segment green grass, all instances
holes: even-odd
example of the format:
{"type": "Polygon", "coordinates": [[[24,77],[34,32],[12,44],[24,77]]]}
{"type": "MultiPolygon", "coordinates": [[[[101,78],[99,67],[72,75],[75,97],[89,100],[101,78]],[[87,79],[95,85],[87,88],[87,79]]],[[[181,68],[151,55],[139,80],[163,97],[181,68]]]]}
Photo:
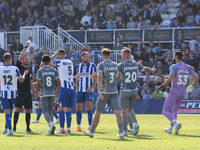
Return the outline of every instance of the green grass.
{"type": "MultiPolygon", "coordinates": [[[[48,126],[43,116],[42,116],[39,124],[31,124],[31,128],[35,133],[26,133],[25,131],[26,127],[25,123],[24,114],[20,114],[20,118],[17,127],[17,132],[12,136],[7,136],[0,134],[0,150],[19,150],[24,150],[22,149],[31,150],[41,150],[39,149],[58,150],[62,149],[69,150],[80,150],[84,149],[89,150],[106,150],[110,149],[123,150],[130,150],[134,149],[143,150],[147,150],[151,149],[156,150],[164,150],[162,149],[171,150],[179,150],[177,149],[185,150],[189,150],[200,149],[200,115],[179,115],[178,118],[183,126],[178,136],[166,134],[163,129],[169,126],[169,123],[167,119],[161,115],[137,115],[137,118],[140,125],[140,130],[139,135],[134,137],[130,135],[124,139],[119,139],[116,135],[118,134],[118,130],[116,122],[114,115],[102,115],[99,126],[97,127],[96,132],[93,139],[84,135],[80,132],[76,132],[72,131],[71,135],[52,135],[50,136],[46,134],[47,132],[48,126]]],[[[0,114],[0,131],[2,132],[4,128],[4,114],[0,114]]],[[[83,114],[82,123],[82,129],[87,129],[87,116],[83,114]]],[[[72,126],[72,130],[74,130],[76,126],[76,122],[75,115],[73,115],[72,126]]],[[[36,114],[32,114],[32,122],[35,118],[36,114]]],[[[56,125],[56,132],[59,128],[59,125],[56,125]]]]}

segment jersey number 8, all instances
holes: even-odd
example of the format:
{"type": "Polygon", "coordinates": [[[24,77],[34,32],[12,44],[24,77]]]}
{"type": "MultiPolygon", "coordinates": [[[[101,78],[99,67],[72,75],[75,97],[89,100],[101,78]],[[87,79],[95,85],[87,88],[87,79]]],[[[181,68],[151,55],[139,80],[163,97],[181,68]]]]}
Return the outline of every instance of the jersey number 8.
{"type": "Polygon", "coordinates": [[[47,87],[50,87],[52,85],[52,81],[50,76],[49,75],[46,79],[46,83],[47,87]]]}

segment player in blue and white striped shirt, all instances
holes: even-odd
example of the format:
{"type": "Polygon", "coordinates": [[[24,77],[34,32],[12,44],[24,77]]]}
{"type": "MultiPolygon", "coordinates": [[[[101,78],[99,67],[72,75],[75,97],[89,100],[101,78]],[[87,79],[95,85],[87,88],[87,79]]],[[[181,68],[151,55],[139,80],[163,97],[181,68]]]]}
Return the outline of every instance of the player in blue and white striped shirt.
{"type": "Polygon", "coordinates": [[[13,135],[11,124],[12,112],[13,106],[15,103],[17,96],[17,78],[21,83],[24,81],[25,77],[28,73],[28,71],[25,71],[22,77],[21,75],[18,68],[14,66],[11,65],[12,61],[12,55],[8,54],[10,53],[6,53],[3,55],[3,59],[5,63],[4,66],[0,67],[0,71],[1,77],[0,75],[1,85],[1,100],[5,115],[6,120],[5,125],[5,129],[2,134],[13,135]],[[9,132],[7,132],[7,129],[9,129],[9,132]]]}
{"type": "Polygon", "coordinates": [[[96,65],[90,62],[89,61],[89,56],[88,52],[83,52],[81,55],[82,63],[80,63],[77,67],[76,86],[77,93],[76,100],[77,121],[77,125],[76,131],[81,131],[81,122],[82,116],[81,112],[83,103],[85,103],[86,108],[88,115],[89,128],[86,130],[90,130],[91,125],[92,121],[92,91],[95,85],[96,85],[96,80],[95,82],[92,78],[88,77],[94,73],[92,72],[97,72],[96,65]]]}
{"type": "Polygon", "coordinates": [[[59,106],[58,111],[59,109],[60,126],[60,130],[57,132],[55,133],[65,133],[64,127],[65,119],[65,115],[63,114],[66,114],[66,118],[67,126],[66,133],[70,133],[71,121],[72,120],[71,109],[73,106],[73,102],[75,98],[75,95],[73,77],[74,68],[73,63],[71,60],[65,58],[65,51],[62,49],[58,50],[51,58],[52,59],[57,56],[58,60],[52,62],[55,67],[57,67],[58,70],[61,83],[61,85],[58,97],[59,97],[59,106]],[[64,111],[65,109],[65,113],[64,111]]]}

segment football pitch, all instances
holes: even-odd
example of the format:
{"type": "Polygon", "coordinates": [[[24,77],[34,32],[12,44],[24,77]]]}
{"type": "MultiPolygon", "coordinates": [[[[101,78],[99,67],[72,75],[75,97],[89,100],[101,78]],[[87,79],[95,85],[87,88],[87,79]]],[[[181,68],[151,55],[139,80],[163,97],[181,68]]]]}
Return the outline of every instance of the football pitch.
{"type": "MultiPolygon", "coordinates": [[[[26,127],[24,114],[20,114],[18,123],[17,128],[17,132],[12,136],[7,136],[2,134],[4,127],[4,121],[5,119],[4,114],[0,113],[0,150],[65,150],[105,150],[133,150],[131,149],[140,150],[180,150],[191,150],[200,149],[200,115],[179,115],[178,120],[183,126],[180,131],[178,135],[168,134],[164,132],[164,128],[169,127],[169,122],[164,116],[160,115],[137,115],[137,118],[140,125],[140,130],[138,136],[128,135],[130,136],[120,140],[117,136],[118,132],[115,116],[112,114],[107,115],[107,114],[102,115],[99,126],[97,128],[93,138],[88,137],[84,136],[82,132],[77,132],[73,131],[76,127],[76,116],[73,114],[72,121],[71,135],[66,134],[46,135],[48,126],[42,114],[39,124],[31,124],[31,128],[35,133],[25,133],[26,127]]],[[[84,114],[82,120],[82,130],[88,128],[87,116],[88,115],[84,114]]],[[[35,120],[36,114],[32,114],[32,118],[31,121],[35,120]]],[[[56,131],[60,128],[58,123],[56,126],[56,131]]]]}

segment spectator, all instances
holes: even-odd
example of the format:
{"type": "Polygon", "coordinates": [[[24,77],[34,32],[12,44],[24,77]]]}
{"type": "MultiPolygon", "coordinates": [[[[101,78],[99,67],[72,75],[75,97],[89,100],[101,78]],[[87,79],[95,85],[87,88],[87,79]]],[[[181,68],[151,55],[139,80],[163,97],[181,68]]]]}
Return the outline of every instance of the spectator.
{"type": "Polygon", "coordinates": [[[124,21],[121,26],[121,29],[128,29],[126,27],[126,23],[124,21]]]}
{"type": "Polygon", "coordinates": [[[51,19],[52,15],[51,17],[51,12],[49,11],[47,6],[44,7],[43,18],[46,13],[51,19]]]}
{"type": "Polygon", "coordinates": [[[152,91],[154,91],[155,86],[153,82],[153,78],[151,81],[150,76],[151,75],[147,74],[145,76],[144,83],[146,81],[148,84],[151,89],[152,87],[152,91]]]}
{"type": "Polygon", "coordinates": [[[74,13],[74,8],[72,4],[71,6],[71,0],[67,0],[67,2],[64,8],[65,11],[67,16],[68,22],[71,21],[69,22],[73,21],[74,13]]]}
{"type": "MultiPolygon", "coordinates": [[[[150,48],[151,46],[152,50],[156,55],[157,51],[157,47],[155,46],[154,45],[153,41],[150,41],[149,46],[150,48]]],[[[159,45],[161,45],[161,40],[159,40],[159,45]]]]}
{"type": "Polygon", "coordinates": [[[108,21],[106,29],[113,29],[114,28],[114,24],[112,20],[113,19],[109,19],[109,23],[108,21]]]}
{"type": "Polygon", "coordinates": [[[141,41],[137,41],[137,45],[135,49],[135,51],[140,50],[141,50],[142,54],[144,55],[145,54],[145,50],[143,46],[142,47],[142,42],[141,41]]]}
{"type": "Polygon", "coordinates": [[[81,24],[84,25],[85,25],[85,22],[88,22],[89,26],[91,24],[91,20],[92,16],[91,16],[89,11],[87,11],[85,16],[82,17],[81,24]]]}
{"type": "Polygon", "coordinates": [[[158,45],[157,48],[157,52],[155,58],[157,61],[161,61],[163,65],[164,63],[165,65],[165,54],[164,56],[165,52],[161,50],[161,45],[158,45]]]}
{"type": "Polygon", "coordinates": [[[148,47],[148,50],[146,54],[145,55],[146,61],[148,61],[151,56],[154,60],[155,57],[155,53],[152,51],[152,47],[148,47]]]}
{"type": "Polygon", "coordinates": [[[183,11],[180,11],[179,14],[178,19],[180,23],[184,25],[186,21],[186,16],[183,11]]]}
{"type": "Polygon", "coordinates": [[[115,13],[113,9],[109,6],[108,6],[105,13],[105,17],[108,21],[110,19],[115,20],[115,13]]]}
{"type": "Polygon", "coordinates": [[[142,60],[144,63],[145,59],[145,57],[146,56],[142,55],[142,53],[141,49],[138,49],[137,52],[138,53],[134,55],[134,59],[138,62],[140,60],[142,60]]]}
{"type": "Polygon", "coordinates": [[[197,83],[194,87],[193,91],[190,93],[190,98],[193,99],[199,99],[200,97],[200,90],[199,83],[197,83]]]}
{"type": "Polygon", "coordinates": [[[145,26],[145,22],[142,17],[140,14],[139,19],[140,20],[136,21],[135,26],[135,28],[139,28],[138,29],[142,28],[142,30],[145,26]]]}
{"type": "Polygon", "coordinates": [[[188,65],[193,66],[196,68],[198,67],[198,62],[194,57],[194,53],[192,52],[189,53],[189,58],[186,62],[188,65]]]}
{"type": "Polygon", "coordinates": [[[178,37],[176,41],[175,42],[174,48],[177,49],[181,49],[181,45],[184,41],[183,40],[182,35],[178,35],[178,37]]]}
{"type": "Polygon", "coordinates": [[[75,21],[73,28],[74,26],[74,30],[80,30],[80,29],[82,26],[78,18],[76,18],[75,21]]]}
{"type": "Polygon", "coordinates": [[[33,75],[33,82],[37,81],[36,80],[37,70],[38,70],[40,66],[37,64],[36,65],[36,60],[33,58],[32,58],[30,63],[31,65],[29,69],[31,74],[33,75]]]}
{"type": "MultiPolygon", "coordinates": [[[[34,53],[33,47],[31,45],[29,48],[29,52],[26,52],[26,56],[27,55],[29,59],[32,60],[33,59],[35,54],[34,53]]],[[[29,62],[29,66],[31,63],[31,61],[30,61],[29,62]]]]}
{"type": "Polygon", "coordinates": [[[165,2],[163,1],[165,0],[159,0],[158,9],[159,13],[161,14],[165,14],[167,9],[167,6],[165,2]]]}
{"type": "Polygon", "coordinates": [[[179,22],[178,18],[175,18],[174,20],[174,24],[171,25],[171,27],[183,27],[181,23],[179,22]]]}
{"type": "Polygon", "coordinates": [[[73,0],[74,12],[74,17],[76,18],[80,18],[81,14],[80,11],[80,7],[81,3],[80,5],[80,0],[73,0]]]}
{"type": "Polygon", "coordinates": [[[146,60],[145,66],[146,66],[153,68],[151,67],[156,66],[156,61],[151,55],[148,60],[146,60]]]}
{"type": "Polygon", "coordinates": [[[160,70],[162,71],[162,74],[165,74],[165,65],[163,65],[161,61],[157,61],[157,67],[156,65],[157,71],[160,70]]]}
{"type": "Polygon", "coordinates": [[[196,3],[196,7],[194,9],[194,13],[197,14],[198,14],[198,12],[200,9],[200,2],[198,0],[196,3]]]}
{"type": "Polygon", "coordinates": [[[103,7],[101,7],[100,10],[99,14],[98,12],[97,15],[98,18],[102,23],[105,18],[105,8],[103,7]]]}
{"type": "Polygon", "coordinates": [[[150,10],[148,8],[147,10],[147,5],[145,3],[142,10],[142,15],[144,20],[152,19],[151,18],[150,10]]]}
{"type": "Polygon", "coordinates": [[[131,0],[123,0],[123,4],[125,5],[128,4],[126,5],[131,6],[132,5],[131,0]]]}
{"type": "Polygon", "coordinates": [[[97,61],[96,65],[97,64],[103,61],[102,54],[102,52],[101,52],[104,47],[105,49],[104,45],[100,45],[100,49],[98,53],[96,63],[97,61]]]}
{"type": "MultiPolygon", "coordinates": [[[[33,51],[37,51],[39,47],[37,46],[35,42],[34,43],[32,37],[29,37],[29,39],[31,42],[26,50],[27,53],[30,52],[29,48],[32,47],[33,47],[33,51]]],[[[30,58],[30,60],[31,60],[31,59],[30,58]]]]}
{"type": "MultiPolygon", "coordinates": [[[[25,12],[24,12],[22,7],[20,7],[17,12],[17,16],[20,17],[22,17],[23,21],[27,16],[25,12]]],[[[2,14],[6,15],[3,13],[2,13],[2,14]]]]}
{"type": "Polygon", "coordinates": [[[165,71],[165,75],[169,75],[170,71],[171,70],[169,70],[173,62],[172,63],[172,59],[168,59],[167,64],[165,68],[166,68],[165,71]]]}
{"type": "Polygon", "coordinates": [[[143,97],[143,99],[152,99],[152,87],[151,89],[146,81],[143,83],[143,88],[141,90],[141,94],[143,97]]]}
{"type": "Polygon", "coordinates": [[[123,47],[123,43],[120,38],[121,37],[117,37],[116,40],[115,44],[113,48],[115,50],[121,50],[123,47]]]}
{"type": "Polygon", "coordinates": [[[61,10],[56,14],[56,19],[57,17],[58,23],[59,23],[63,25],[66,24],[67,20],[66,19],[67,16],[63,6],[62,5],[59,9],[61,10]]]}
{"type": "Polygon", "coordinates": [[[117,18],[119,18],[117,22],[119,28],[123,27],[122,26],[122,23],[125,23],[124,19],[123,21],[123,16],[122,15],[118,15],[120,16],[117,18]]]}
{"type": "Polygon", "coordinates": [[[12,51],[16,52],[14,51],[20,51],[20,53],[23,49],[23,45],[21,44],[20,43],[20,39],[18,37],[15,41],[15,42],[12,46],[12,51]]]}
{"type": "Polygon", "coordinates": [[[163,99],[164,98],[164,94],[163,91],[161,91],[159,90],[157,84],[155,87],[154,93],[153,91],[152,98],[155,99],[163,99]]]}
{"type": "Polygon", "coordinates": [[[188,55],[187,57],[185,51],[182,51],[183,57],[183,61],[185,64],[188,59],[188,55]]]}
{"type": "Polygon", "coordinates": [[[80,61],[80,57],[76,51],[76,48],[73,48],[72,51],[71,56],[70,54],[69,58],[73,63],[75,73],[77,71],[75,71],[77,66],[80,61]]]}
{"type": "Polygon", "coordinates": [[[33,26],[43,26],[42,23],[40,23],[39,19],[36,19],[36,21],[33,26]]]}
{"type": "Polygon", "coordinates": [[[135,22],[133,20],[133,16],[130,16],[129,18],[129,22],[127,24],[127,29],[133,29],[135,25],[135,22]]]}
{"type": "MultiPolygon", "coordinates": [[[[17,26],[18,31],[19,31],[21,26],[22,26],[22,22],[23,22],[22,18],[20,18],[18,23],[17,26]]],[[[27,24],[24,26],[32,26],[31,20],[27,20],[27,24]]]]}
{"type": "Polygon", "coordinates": [[[55,16],[57,13],[57,9],[58,9],[56,5],[55,0],[51,0],[51,4],[48,8],[48,9],[51,14],[51,16],[55,16]]]}
{"type": "Polygon", "coordinates": [[[193,11],[193,8],[190,7],[188,11],[188,13],[187,17],[188,21],[190,24],[191,25],[193,25],[195,21],[195,15],[193,11]]]}
{"type": "Polygon", "coordinates": [[[88,45],[88,50],[90,61],[90,62],[94,63],[95,57],[95,52],[96,51],[92,50],[92,46],[90,45],[88,45]]]}
{"type": "Polygon", "coordinates": [[[197,26],[200,26],[200,10],[198,10],[198,13],[195,17],[195,19],[197,26]]]}
{"type": "Polygon", "coordinates": [[[118,15],[122,14],[123,4],[121,0],[117,0],[117,4],[116,2],[114,6],[115,14],[116,16],[120,16],[118,15]]]}
{"type": "Polygon", "coordinates": [[[49,29],[50,25],[50,19],[48,15],[49,14],[45,14],[43,18],[42,19],[42,25],[48,27],[49,29]]]}
{"type": "Polygon", "coordinates": [[[165,62],[169,62],[168,61],[170,58],[172,61],[173,58],[173,54],[171,49],[168,49],[166,54],[165,55],[165,62]]]}
{"type": "Polygon", "coordinates": [[[40,53],[36,51],[33,58],[35,59],[36,63],[36,64],[40,65],[41,61],[41,57],[40,53]]]}
{"type": "MultiPolygon", "coordinates": [[[[42,9],[39,3],[38,4],[38,0],[34,0],[34,6],[31,8],[32,12],[37,11],[40,15],[42,11],[41,12],[42,9]]],[[[30,9],[30,5],[28,4],[25,5],[28,6],[30,9]]]]}
{"type": "Polygon", "coordinates": [[[4,13],[8,18],[10,15],[10,9],[7,3],[8,2],[3,1],[2,4],[2,6],[0,8],[0,13],[4,13]]]}
{"type": "Polygon", "coordinates": [[[95,16],[94,19],[95,20],[91,22],[91,27],[93,28],[95,26],[100,29],[101,27],[101,22],[99,21],[97,16],[95,16]]]}
{"type": "Polygon", "coordinates": [[[184,3],[182,3],[181,8],[180,7],[176,13],[176,16],[179,16],[179,14],[181,11],[186,15],[188,15],[188,11],[186,7],[186,4],[184,3]]]}
{"type": "Polygon", "coordinates": [[[158,6],[154,1],[153,3],[148,5],[147,8],[148,9],[150,10],[151,17],[155,16],[154,15],[154,11],[158,11],[158,6]]]}
{"type": "Polygon", "coordinates": [[[25,20],[26,21],[24,21],[26,25],[27,23],[27,21],[30,20],[32,25],[34,20],[34,19],[31,12],[30,13],[29,11],[28,16],[25,20]]]}
{"type": "Polygon", "coordinates": [[[65,49],[66,55],[65,56],[68,60],[69,58],[72,53],[71,48],[70,50],[70,45],[68,44],[66,44],[65,49]]]}
{"type": "Polygon", "coordinates": [[[5,27],[4,24],[8,22],[8,20],[5,14],[3,13],[1,13],[1,17],[0,22],[1,27],[5,27]]]}
{"type": "Polygon", "coordinates": [[[170,92],[170,86],[169,85],[167,86],[166,87],[165,89],[167,90],[164,92],[164,99],[166,99],[170,92]]]}
{"type": "Polygon", "coordinates": [[[136,15],[136,11],[138,10],[138,7],[135,3],[133,6],[133,9],[130,9],[130,11],[133,17],[137,16],[136,15]]]}
{"type": "Polygon", "coordinates": [[[58,23],[56,17],[53,17],[50,22],[50,27],[54,32],[57,28],[58,26],[58,23]]]}
{"type": "Polygon", "coordinates": [[[157,70],[157,75],[155,76],[154,83],[158,85],[162,85],[160,84],[164,83],[165,79],[165,77],[162,73],[162,70],[160,69],[157,70]]]}
{"type": "Polygon", "coordinates": [[[122,12],[122,14],[125,14],[127,10],[130,10],[129,5],[125,4],[123,7],[122,12]]]}
{"type": "Polygon", "coordinates": [[[97,6],[97,14],[100,14],[101,12],[101,8],[104,8],[105,11],[105,7],[103,3],[103,0],[100,0],[99,4],[97,6]]]}
{"type": "Polygon", "coordinates": [[[181,44],[181,51],[185,51],[186,49],[186,43],[184,42],[182,43],[181,44]]]}
{"type": "Polygon", "coordinates": [[[65,48],[67,40],[67,39],[68,38],[64,37],[62,42],[61,43],[61,49],[67,50],[65,48]]]}
{"type": "Polygon", "coordinates": [[[5,54],[5,50],[1,47],[1,43],[0,45],[0,62],[3,62],[3,55],[5,54]]]}
{"type": "Polygon", "coordinates": [[[200,35],[199,35],[196,42],[199,46],[200,48],[200,35]]]}
{"type": "Polygon", "coordinates": [[[152,28],[151,23],[151,21],[150,20],[146,20],[145,25],[145,29],[149,29],[152,28]]]}
{"type": "Polygon", "coordinates": [[[140,11],[138,9],[136,12],[136,16],[134,18],[135,23],[137,21],[139,21],[140,11]]]}
{"type": "Polygon", "coordinates": [[[198,54],[200,52],[200,48],[198,44],[196,43],[194,47],[194,52],[193,50],[194,55],[198,54]]]}
{"type": "Polygon", "coordinates": [[[154,14],[151,19],[151,24],[154,25],[155,25],[155,24],[157,21],[160,25],[163,20],[160,15],[159,16],[157,10],[155,10],[153,14],[154,14]]]}

